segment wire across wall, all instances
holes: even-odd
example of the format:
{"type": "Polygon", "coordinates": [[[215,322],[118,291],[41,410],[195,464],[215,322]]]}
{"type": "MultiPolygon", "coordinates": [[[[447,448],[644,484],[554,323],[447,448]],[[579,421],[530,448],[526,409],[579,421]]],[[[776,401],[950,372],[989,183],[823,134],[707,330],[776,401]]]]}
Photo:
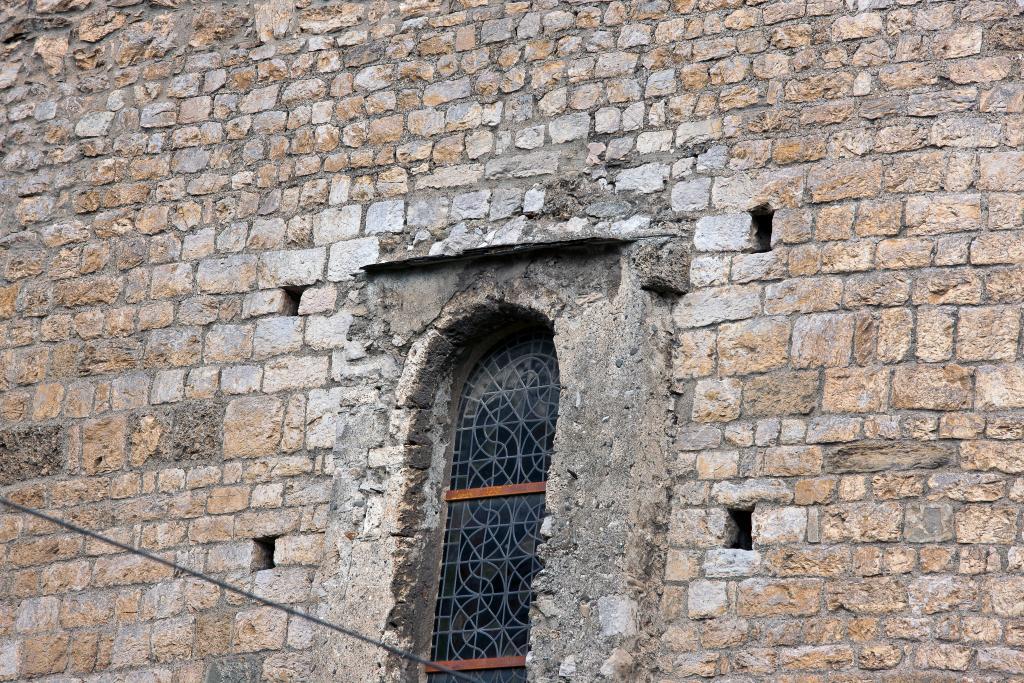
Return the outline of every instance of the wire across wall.
{"type": "Polygon", "coordinates": [[[226,582],[193,569],[183,566],[152,553],[132,546],[38,510],[14,502],[1,496],[0,503],[14,510],[47,521],[57,526],[104,543],[162,565],[184,574],[216,586],[222,589],[292,616],[309,622],[383,650],[396,657],[424,666],[431,666],[433,670],[449,674],[453,679],[470,683],[479,683],[478,679],[465,673],[445,667],[415,654],[365,635],[347,627],[336,624],[294,608],[237,587],[226,582]]]}

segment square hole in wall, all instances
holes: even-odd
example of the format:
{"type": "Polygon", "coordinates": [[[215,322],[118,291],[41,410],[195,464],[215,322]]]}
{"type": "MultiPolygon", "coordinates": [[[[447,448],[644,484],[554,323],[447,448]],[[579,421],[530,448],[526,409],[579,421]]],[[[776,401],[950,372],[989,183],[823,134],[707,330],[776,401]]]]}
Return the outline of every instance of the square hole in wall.
{"type": "Polygon", "coordinates": [[[299,307],[303,292],[309,287],[306,286],[287,286],[281,288],[285,296],[284,309],[281,314],[292,316],[298,315],[299,307]]]}
{"type": "Polygon", "coordinates": [[[267,537],[253,539],[253,545],[254,543],[251,567],[252,571],[257,571],[267,569],[271,569],[276,566],[274,558],[276,549],[276,543],[277,537],[267,537]]]}
{"type": "Polygon", "coordinates": [[[731,549],[752,550],[752,510],[732,509],[727,509],[728,515],[726,531],[726,547],[731,549]]]}
{"type": "Polygon", "coordinates": [[[769,252],[771,248],[774,212],[767,208],[760,208],[751,212],[752,219],[755,236],[755,252],[760,253],[769,252]]]}

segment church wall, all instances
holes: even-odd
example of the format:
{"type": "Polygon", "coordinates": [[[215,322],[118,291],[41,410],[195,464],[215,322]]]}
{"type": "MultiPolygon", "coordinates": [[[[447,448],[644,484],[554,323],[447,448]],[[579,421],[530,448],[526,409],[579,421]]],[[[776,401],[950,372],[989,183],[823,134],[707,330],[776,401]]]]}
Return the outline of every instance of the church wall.
{"type": "MultiPolygon", "coordinates": [[[[452,378],[474,342],[527,318],[551,327],[565,376],[529,663],[534,680],[997,681],[1024,675],[1020,317],[1024,222],[1024,87],[1021,80],[1024,10],[1012,1],[656,0],[645,2],[10,0],[0,12],[0,493],[426,656],[452,378]],[[753,550],[733,549],[743,512],[750,514],[753,550]],[[525,253],[509,246],[551,244],[525,253]]],[[[105,681],[416,680],[414,667],[19,514],[0,512],[0,680],[105,681]]]]}

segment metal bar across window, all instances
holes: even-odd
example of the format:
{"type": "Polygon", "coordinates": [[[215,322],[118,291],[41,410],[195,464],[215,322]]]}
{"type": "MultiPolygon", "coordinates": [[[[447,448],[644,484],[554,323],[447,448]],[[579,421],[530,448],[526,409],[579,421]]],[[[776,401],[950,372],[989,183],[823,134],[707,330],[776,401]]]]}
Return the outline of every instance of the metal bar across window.
{"type": "Polygon", "coordinates": [[[459,671],[472,670],[483,670],[518,667],[525,667],[526,656],[511,656],[503,657],[435,662],[425,668],[428,673],[442,672],[442,667],[449,670],[459,671]]]}
{"type": "Polygon", "coordinates": [[[519,495],[534,493],[546,493],[546,481],[517,484],[446,491],[444,497],[445,501],[455,501],[479,499],[502,496],[519,495]]]}

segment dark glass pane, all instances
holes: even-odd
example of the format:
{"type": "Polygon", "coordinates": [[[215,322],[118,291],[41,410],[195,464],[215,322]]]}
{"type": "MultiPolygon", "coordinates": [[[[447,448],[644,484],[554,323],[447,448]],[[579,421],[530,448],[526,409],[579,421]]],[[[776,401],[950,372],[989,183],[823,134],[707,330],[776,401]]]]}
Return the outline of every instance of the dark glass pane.
{"type": "Polygon", "coordinates": [[[440,588],[437,602],[432,657],[434,661],[461,660],[526,655],[529,629],[528,616],[533,576],[542,568],[536,556],[541,521],[544,513],[544,494],[531,494],[454,502],[449,505],[448,526],[446,530],[440,588]]]}
{"type": "Polygon", "coordinates": [[[559,387],[557,360],[552,340],[543,333],[532,332],[513,336],[486,355],[473,370],[462,391],[455,442],[450,489],[454,490],[545,481],[557,418],[559,387]]]}
{"type": "MultiPolygon", "coordinates": [[[[527,674],[525,668],[506,668],[504,669],[497,669],[474,671],[464,671],[463,673],[479,683],[527,683],[527,674]]],[[[428,683],[464,683],[464,681],[449,674],[441,673],[428,674],[428,683]]]]}

